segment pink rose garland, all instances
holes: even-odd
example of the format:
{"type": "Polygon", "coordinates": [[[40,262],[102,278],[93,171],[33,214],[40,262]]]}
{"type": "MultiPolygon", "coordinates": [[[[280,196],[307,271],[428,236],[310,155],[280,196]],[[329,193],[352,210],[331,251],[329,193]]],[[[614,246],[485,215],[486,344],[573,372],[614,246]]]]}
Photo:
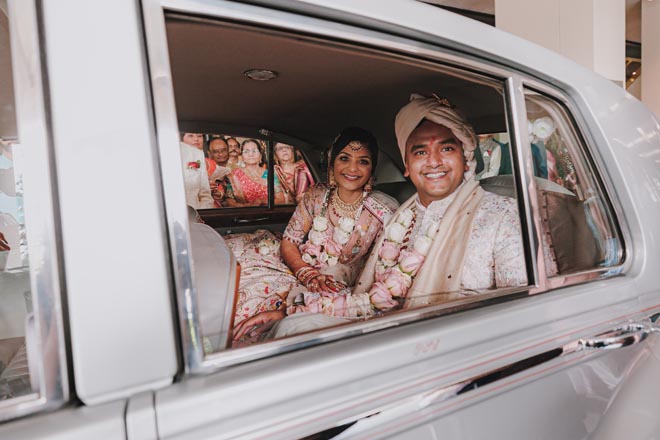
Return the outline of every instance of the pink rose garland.
{"type": "Polygon", "coordinates": [[[404,298],[412,284],[414,278],[423,264],[432,244],[433,239],[437,233],[438,225],[432,224],[416,238],[412,249],[404,248],[403,242],[414,226],[415,214],[412,209],[406,209],[399,214],[396,220],[386,228],[384,241],[379,250],[379,258],[376,264],[375,273],[375,280],[369,292],[370,301],[374,308],[383,311],[389,311],[400,304],[395,298],[404,298]]]}

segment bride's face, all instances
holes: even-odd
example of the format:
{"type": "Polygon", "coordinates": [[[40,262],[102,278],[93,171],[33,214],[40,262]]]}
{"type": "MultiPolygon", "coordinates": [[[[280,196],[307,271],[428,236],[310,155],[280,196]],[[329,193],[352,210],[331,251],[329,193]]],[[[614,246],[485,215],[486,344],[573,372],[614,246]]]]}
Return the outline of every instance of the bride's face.
{"type": "Polygon", "coordinates": [[[333,169],[335,180],[338,186],[348,191],[353,191],[362,190],[371,176],[373,167],[370,152],[366,147],[354,142],[351,142],[339,152],[333,163],[333,169]]]}
{"type": "Polygon", "coordinates": [[[258,146],[253,142],[247,142],[243,148],[242,153],[243,160],[246,165],[257,165],[261,163],[261,153],[258,146]]]}

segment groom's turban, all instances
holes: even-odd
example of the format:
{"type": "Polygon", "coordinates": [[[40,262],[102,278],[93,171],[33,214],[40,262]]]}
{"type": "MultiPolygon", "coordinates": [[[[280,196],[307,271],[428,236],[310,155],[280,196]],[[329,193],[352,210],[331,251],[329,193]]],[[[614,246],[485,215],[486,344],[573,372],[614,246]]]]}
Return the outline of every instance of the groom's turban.
{"type": "Polygon", "coordinates": [[[476,165],[474,158],[474,151],[478,145],[478,140],[473,128],[451,105],[447,99],[442,99],[434,95],[427,97],[416,94],[411,94],[411,101],[398,112],[395,121],[395,131],[399,148],[404,162],[406,143],[410,135],[419,124],[425,119],[448,128],[461,143],[466,161],[473,173],[476,165]]]}

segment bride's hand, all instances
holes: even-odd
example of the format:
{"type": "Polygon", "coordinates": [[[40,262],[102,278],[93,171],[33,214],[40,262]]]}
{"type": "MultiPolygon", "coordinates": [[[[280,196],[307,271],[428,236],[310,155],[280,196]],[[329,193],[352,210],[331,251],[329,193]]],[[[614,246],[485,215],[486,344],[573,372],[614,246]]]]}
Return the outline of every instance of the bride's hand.
{"type": "Polygon", "coordinates": [[[330,275],[325,275],[321,274],[314,278],[309,282],[307,287],[313,292],[331,292],[335,293],[347,287],[346,285],[337,281],[330,275]]]}
{"type": "Polygon", "coordinates": [[[280,320],[284,318],[285,314],[284,310],[274,310],[259,313],[241,322],[241,323],[234,327],[233,332],[233,340],[236,341],[241,339],[247,332],[254,330],[261,333],[267,330],[270,326],[266,327],[265,324],[280,320]]]}

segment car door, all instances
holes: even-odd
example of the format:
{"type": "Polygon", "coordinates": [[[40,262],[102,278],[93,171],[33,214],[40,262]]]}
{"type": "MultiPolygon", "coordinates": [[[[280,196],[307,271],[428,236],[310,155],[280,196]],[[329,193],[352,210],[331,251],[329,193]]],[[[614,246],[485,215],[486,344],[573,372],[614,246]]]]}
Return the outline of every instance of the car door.
{"type": "MultiPolygon", "coordinates": [[[[188,242],[171,240],[171,252],[174,256],[185,359],[189,374],[170,387],[155,392],[155,410],[159,435],[165,438],[297,438],[356,423],[342,434],[347,438],[417,438],[436,435],[468,438],[487,435],[497,438],[585,438],[597,429],[614,394],[630,375],[652,329],[649,318],[660,310],[658,295],[648,268],[656,266],[657,256],[646,244],[654,238],[641,228],[642,218],[657,217],[657,190],[633,191],[635,169],[641,168],[648,184],[658,172],[641,158],[658,145],[631,128],[626,114],[633,113],[643,121],[644,133],[657,133],[652,116],[639,103],[626,101],[624,92],[550,53],[497,31],[421,4],[397,1],[386,11],[374,3],[283,2],[276,11],[260,3],[143,1],[143,12],[156,117],[160,147],[164,175],[177,172],[178,165],[163,156],[170,152],[177,120],[171,62],[165,46],[167,17],[214,26],[244,25],[268,35],[280,32],[329,44],[340,43],[358,52],[370,50],[415,62],[451,66],[453,73],[478,86],[493,79],[503,99],[501,118],[505,118],[514,192],[521,218],[529,285],[524,288],[500,290],[445,307],[421,309],[387,316],[360,325],[327,330],[245,348],[204,354],[194,304],[194,279],[190,276],[188,242]],[[560,180],[548,181],[546,152],[545,174],[533,169],[541,147],[527,122],[549,116],[563,137],[559,151],[544,141],[544,149],[568,154],[560,180]],[[591,233],[590,246],[597,256],[582,260],[574,254],[585,247],[565,248],[581,237],[563,238],[562,233],[591,233]],[[563,209],[557,217],[550,214],[551,202],[563,209]],[[570,219],[567,228],[556,227],[558,221],[570,219]],[[567,186],[573,172],[579,183],[567,186]]],[[[165,197],[169,231],[186,224],[177,215],[176,202],[165,197]]]]}

